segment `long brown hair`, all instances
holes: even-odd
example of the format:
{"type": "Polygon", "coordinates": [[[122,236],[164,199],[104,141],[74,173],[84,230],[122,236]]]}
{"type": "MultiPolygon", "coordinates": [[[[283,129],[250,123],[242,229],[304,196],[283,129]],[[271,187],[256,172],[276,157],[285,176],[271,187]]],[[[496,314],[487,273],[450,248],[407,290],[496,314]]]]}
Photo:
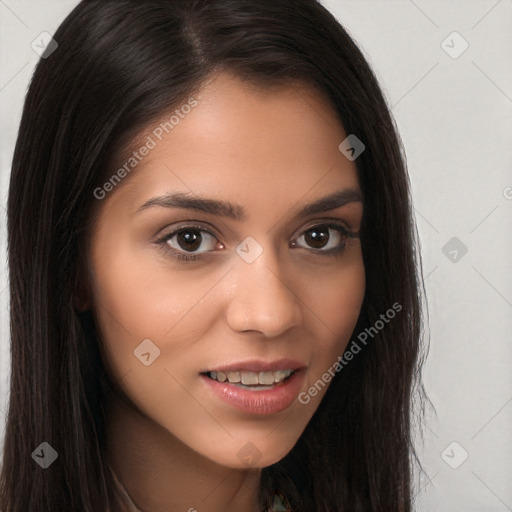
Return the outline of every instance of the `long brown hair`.
{"type": "Polygon", "coordinates": [[[94,323],[89,313],[77,313],[73,305],[89,227],[99,204],[93,192],[111,173],[108,158],[145,125],[189,98],[214,71],[228,70],[262,87],[299,82],[315,87],[329,100],[347,134],[355,134],[367,147],[355,162],[364,199],[361,241],[367,281],[364,302],[354,334],[372,332],[371,341],[336,375],[319,408],[289,456],[262,471],[261,504],[276,486],[288,497],[295,512],[353,512],[412,511],[411,474],[416,458],[411,435],[413,397],[425,398],[420,377],[422,358],[422,309],[421,268],[406,165],[397,130],[376,79],[359,48],[336,19],[316,0],[84,0],[71,12],[54,35],[59,48],[38,63],[27,94],[13,160],[8,201],[8,234],[12,367],[3,462],[0,478],[0,508],[5,512],[78,511],[120,510],[105,459],[105,397],[110,382],[102,363],[94,323]],[[59,453],[56,461],[44,471],[33,461],[30,454],[45,440],[59,453]],[[400,304],[401,311],[375,335],[370,329],[393,304],[400,304]]]}

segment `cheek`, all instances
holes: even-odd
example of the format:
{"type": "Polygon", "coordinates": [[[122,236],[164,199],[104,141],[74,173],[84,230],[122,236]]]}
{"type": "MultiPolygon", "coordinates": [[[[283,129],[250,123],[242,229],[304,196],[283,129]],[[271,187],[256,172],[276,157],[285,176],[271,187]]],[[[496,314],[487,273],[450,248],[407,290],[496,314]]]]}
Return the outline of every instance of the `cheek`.
{"type": "Polygon", "coordinates": [[[317,281],[311,301],[312,306],[312,326],[313,338],[318,344],[315,350],[315,361],[313,373],[322,373],[333,364],[344,351],[349,342],[358,319],[364,298],[366,281],[364,265],[361,257],[355,259],[348,265],[338,272],[333,272],[321,280],[317,281]]]}
{"type": "Polygon", "coordinates": [[[185,272],[172,271],[162,258],[155,258],[154,252],[140,251],[124,248],[122,242],[98,244],[98,249],[91,259],[94,270],[92,286],[95,317],[104,347],[108,350],[116,368],[112,369],[119,375],[140,364],[134,352],[144,340],[149,339],[158,347],[162,354],[169,348],[180,354],[182,347],[192,348],[196,340],[201,338],[200,330],[207,328],[208,317],[200,306],[201,299],[208,291],[209,279],[193,279],[185,272]],[[189,318],[193,318],[193,327],[191,323],[189,318]],[[200,308],[201,315],[196,314],[200,308]]]}
{"type": "Polygon", "coordinates": [[[114,251],[105,246],[94,261],[93,299],[98,330],[101,336],[100,342],[106,354],[105,364],[113,378],[141,411],[185,438],[190,424],[184,418],[198,418],[212,430],[215,426],[198,401],[191,398],[189,390],[197,372],[197,363],[201,355],[201,342],[208,334],[213,313],[201,301],[211,287],[213,277],[191,278],[189,272],[172,270],[165,261],[146,251],[124,250],[120,243],[114,251]]]}

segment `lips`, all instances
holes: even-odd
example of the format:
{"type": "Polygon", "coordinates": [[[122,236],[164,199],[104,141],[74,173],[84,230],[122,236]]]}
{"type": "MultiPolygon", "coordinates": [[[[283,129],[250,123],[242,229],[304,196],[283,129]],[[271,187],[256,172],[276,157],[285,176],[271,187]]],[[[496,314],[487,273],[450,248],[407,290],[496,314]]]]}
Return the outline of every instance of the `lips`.
{"type": "Polygon", "coordinates": [[[307,367],[299,362],[289,359],[281,359],[273,361],[250,360],[227,364],[213,368],[202,370],[201,376],[207,390],[236,408],[254,414],[270,414],[279,412],[289,407],[295,399],[301,388],[305,373],[303,369],[307,367]]]}

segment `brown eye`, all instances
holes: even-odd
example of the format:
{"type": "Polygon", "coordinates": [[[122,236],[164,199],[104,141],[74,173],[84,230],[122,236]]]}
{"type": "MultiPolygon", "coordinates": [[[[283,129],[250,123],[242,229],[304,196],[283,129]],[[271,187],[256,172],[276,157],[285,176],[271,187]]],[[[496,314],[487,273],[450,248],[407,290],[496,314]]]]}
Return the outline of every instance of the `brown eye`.
{"type": "Polygon", "coordinates": [[[208,231],[202,228],[194,226],[185,226],[163,237],[159,242],[164,243],[168,247],[171,252],[185,254],[189,253],[198,254],[215,250],[219,243],[216,237],[208,231]]]}
{"type": "Polygon", "coordinates": [[[293,247],[299,246],[308,249],[317,250],[315,252],[329,254],[338,253],[344,250],[346,246],[347,237],[353,237],[354,235],[346,230],[342,225],[331,223],[324,223],[309,228],[299,237],[293,243],[293,247]]]}
{"type": "Polygon", "coordinates": [[[202,240],[202,236],[200,230],[192,229],[185,229],[187,230],[180,231],[177,236],[177,242],[181,249],[188,251],[196,251],[200,247],[202,240]]]}
{"type": "Polygon", "coordinates": [[[312,247],[318,249],[323,248],[330,238],[329,228],[322,226],[319,226],[312,228],[305,232],[305,242],[312,247]]]}

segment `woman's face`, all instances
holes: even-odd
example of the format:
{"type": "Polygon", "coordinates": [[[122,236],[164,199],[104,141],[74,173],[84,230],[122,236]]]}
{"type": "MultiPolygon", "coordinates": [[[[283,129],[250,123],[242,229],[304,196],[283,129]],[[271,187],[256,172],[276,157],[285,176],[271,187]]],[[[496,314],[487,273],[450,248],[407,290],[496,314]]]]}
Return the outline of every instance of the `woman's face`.
{"type": "Polygon", "coordinates": [[[127,166],[111,183],[101,189],[101,209],[92,234],[89,258],[91,305],[103,346],[110,360],[108,371],[137,408],[171,435],[206,458],[228,467],[264,467],[279,461],[293,448],[331,383],[326,373],[342,354],[354,330],[364,296],[365,274],[359,239],[346,236],[345,232],[359,232],[363,208],[355,165],[337,149],[347,135],[324,98],[314,91],[296,86],[262,91],[224,72],[216,76],[193,98],[142,133],[140,148],[127,166]],[[307,207],[338,192],[338,201],[306,209],[307,207]],[[316,382],[317,393],[307,393],[316,382]]]}

